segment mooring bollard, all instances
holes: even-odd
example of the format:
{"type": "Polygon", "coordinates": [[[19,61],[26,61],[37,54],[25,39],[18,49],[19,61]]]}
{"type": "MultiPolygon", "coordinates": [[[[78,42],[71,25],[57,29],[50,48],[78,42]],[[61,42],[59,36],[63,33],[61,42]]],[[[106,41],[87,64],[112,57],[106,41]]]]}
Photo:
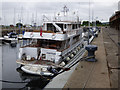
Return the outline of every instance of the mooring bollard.
{"type": "Polygon", "coordinates": [[[97,50],[97,46],[95,45],[86,45],[85,49],[88,51],[88,56],[87,61],[89,61],[93,62],[97,61],[95,58],[95,51],[97,50]]]}

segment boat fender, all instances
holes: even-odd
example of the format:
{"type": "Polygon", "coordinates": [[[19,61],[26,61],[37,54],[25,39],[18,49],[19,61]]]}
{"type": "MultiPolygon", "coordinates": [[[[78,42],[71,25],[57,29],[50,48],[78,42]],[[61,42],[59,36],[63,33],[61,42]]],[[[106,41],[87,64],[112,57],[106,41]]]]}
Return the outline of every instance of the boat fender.
{"type": "Polygon", "coordinates": [[[80,50],[80,46],[78,46],[78,50],[80,50]]]}
{"type": "Polygon", "coordinates": [[[78,51],[78,49],[76,48],[77,53],[78,51]]]}
{"type": "Polygon", "coordinates": [[[72,58],[75,56],[72,54],[69,56],[72,58]]]}
{"type": "Polygon", "coordinates": [[[52,38],[53,39],[57,38],[56,37],[53,33],[52,38]]]}
{"type": "Polygon", "coordinates": [[[69,62],[65,59],[64,61],[66,65],[68,63],[69,62]]]}
{"type": "Polygon", "coordinates": [[[65,66],[65,62],[64,61],[60,63],[60,66],[65,66]]]}
{"type": "Polygon", "coordinates": [[[77,52],[75,51],[73,51],[74,56],[77,52]]]}
{"type": "Polygon", "coordinates": [[[67,56],[66,61],[70,61],[70,58],[68,57],[67,56]]]}

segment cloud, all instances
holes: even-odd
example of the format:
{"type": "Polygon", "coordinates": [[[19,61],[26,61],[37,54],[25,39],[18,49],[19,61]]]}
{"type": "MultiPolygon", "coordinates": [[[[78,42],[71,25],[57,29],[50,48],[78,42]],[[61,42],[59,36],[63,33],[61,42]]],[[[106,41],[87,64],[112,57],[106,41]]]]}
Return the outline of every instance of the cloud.
{"type": "MultiPolygon", "coordinates": [[[[30,0],[30,2],[21,0],[22,1],[12,2],[15,0],[11,0],[11,2],[6,1],[2,2],[2,8],[0,8],[2,11],[2,23],[5,24],[10,25],[8,24],[13,24],[14,20],[15,17],[15,23],[19,22],[19,21],[21,18],[24,24],[26,23],[31,24],[31,23],[33,19],[38,21],[36,22],[40,24],[42,22],[42,18],[44,14],[50,18],[55,14],[61,11],[62,11],[62,7],[65,5],[70,9],[68,10],[73,12],[72,13],[75,11],[77,11],[79,16],[81,20],[88,20],[89,12],[89,0],[83,0],[85,1],[83,2],[79,0],[76,0],[80,2],[77,2],[72,0],[68,2],[65,1],[65,0],[62,2],[42,2],[37,0],[34,1],[30,0]]],[[[90,0],[91,1],[90,6],[90,10],[91,20],[94,11],[94,18],[99,17],[97,18],[101,20],[103,19],[104,21],[108,21],[110,16],[114,13],[115,10],[117,10],[117,0],[114,1],[114,2],[110,0],[109,2],[106,0],[103,1],[105,2],[99,2],[99,0],[90,0]]]]}
{"type": "MultiPolygon", "coordinates": [[[[88,2],[90,1],[89,0],[44,0],[44,2],[88,2]]],[[[118,2],[120,0],[103,0],[105,1],[101,0],[90,0],[91,1],[96,2],[118,2]]],[[[28,0],[30,1],[26,0],[17,0],[19,2],[43,2],[43,0],[28,0]]],[[[16,0],[7,0],[3,0],[3,2],[16,2],[16,0]]]]}

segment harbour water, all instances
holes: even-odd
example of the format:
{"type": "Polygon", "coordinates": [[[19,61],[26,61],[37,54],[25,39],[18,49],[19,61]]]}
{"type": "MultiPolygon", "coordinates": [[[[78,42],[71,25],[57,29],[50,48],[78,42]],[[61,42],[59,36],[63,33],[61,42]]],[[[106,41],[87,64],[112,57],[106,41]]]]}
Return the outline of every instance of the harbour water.
{"type": "Polygon", "coordinates": [[[17,44],[16,47],[11,47],[10,44],[5,44],[1,46],[0,46],[2,49],[2,81],[3,79],[2,86],[3,90],[5,89],[3,88],[18,88],[22,90],[27,90],[24,88],[34,88],[34,90],[40,89],[45,87],[45,86],[50,80],[50,78],[48,77],[44,77],[31,75],[27,74],[22,71],[21,70],[19,67],[19,66],[16,62],[16,61],[18,58],[18,53],[20,45],[21,44],[17,44]]]}

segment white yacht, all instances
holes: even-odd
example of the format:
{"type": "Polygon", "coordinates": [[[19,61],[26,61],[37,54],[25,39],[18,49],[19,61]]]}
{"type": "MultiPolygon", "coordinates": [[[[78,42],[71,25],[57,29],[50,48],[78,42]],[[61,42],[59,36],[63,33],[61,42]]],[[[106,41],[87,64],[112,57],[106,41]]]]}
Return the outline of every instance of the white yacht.
{"type": "Polygon", "coordinates": [[[57,16],[60,18],[52,21],[46,21],[43,23],[43,27],[40,30],[26,31],[24,35],[23,36],[23,45],[20,47],[19,52],[19,58],[16,62],[22,65],[21,69],[25,72],[27,73],[39,75],[52,76],[58,73],[62,69],[64,69],[71,65],[78,60],[81,54],[85,51],[84,46],[84,40],[82,37],[82,33],[83,31],[81,27],[81,23],[78,18],[74,17],[74,19],[72,20],[68,20],[68,16],[64,15],[64,17],[57,16]]]}

